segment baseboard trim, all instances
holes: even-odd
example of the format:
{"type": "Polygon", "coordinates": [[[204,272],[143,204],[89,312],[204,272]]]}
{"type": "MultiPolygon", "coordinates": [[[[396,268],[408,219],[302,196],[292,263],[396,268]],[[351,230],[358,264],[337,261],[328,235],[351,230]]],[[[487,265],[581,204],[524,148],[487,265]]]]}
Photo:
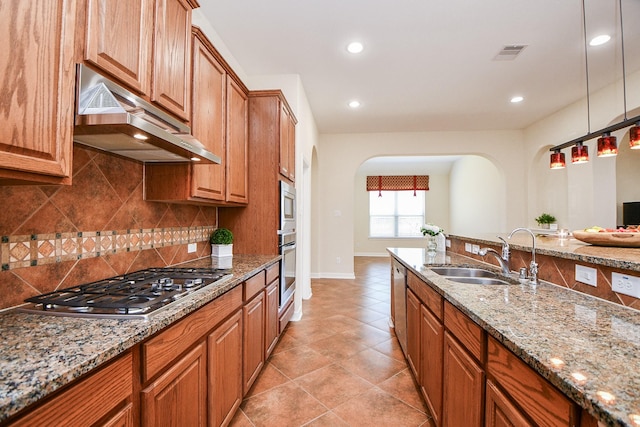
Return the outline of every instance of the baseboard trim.
{"type": "Polygon", "coordinates": [[[310,275],[311,279],[344,279],[351,280],[355,279],[355,274],[353,273],[313,273],[310,275]]]}
{"type": "Polygon", "coordinates": [[[360,257],[388,257],[390,256],[388,252],[380,253],[372,253],[358,252],[353,254],[355,255],[353,256],[360,257]]]}

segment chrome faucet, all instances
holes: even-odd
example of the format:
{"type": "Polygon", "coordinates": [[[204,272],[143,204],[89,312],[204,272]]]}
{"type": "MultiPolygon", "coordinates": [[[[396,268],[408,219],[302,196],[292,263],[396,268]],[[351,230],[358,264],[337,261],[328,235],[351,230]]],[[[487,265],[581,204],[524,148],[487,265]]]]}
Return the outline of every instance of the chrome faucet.
{"type": "Polygon", "coordinates": [[[513,230],[511,232],[508,236],[509,240],[516,232],[523,231],[527,232],[531,235],[533,244],[532,245],[532,253],[531,251],[532,257],[531,262],[529,268],[529,282],[533,284],[538,284],[538,277],[537,279],[538,271],[538,265],[536,262],[535,254],[536,250],[536,237],[534,233],[530,229],[521,227],[513,230]]]}
{"type": "Polygon", "coordinates": [[[495,250],[491,248],[481,248],[478,253],[479,255],[484,257],[488,254],[492,254],[497,259],[504,275],[510,275],[509,259],[510,261],[510,250],[509,245],[505,239],[501,237],[497,237],[502,241],[502,254],[500,254],[495,250]]]}

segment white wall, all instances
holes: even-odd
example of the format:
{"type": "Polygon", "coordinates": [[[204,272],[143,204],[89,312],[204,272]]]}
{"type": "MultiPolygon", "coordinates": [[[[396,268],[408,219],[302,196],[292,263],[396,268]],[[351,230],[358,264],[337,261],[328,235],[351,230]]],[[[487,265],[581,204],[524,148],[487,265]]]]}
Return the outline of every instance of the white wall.
{"type": "MultiPolygon", "coordinates": [[[[431,155],[473,155],[485,157],[497,168],[502,181],[497,190],[493,184],[496,178],[492,174],[487,175],[484,165],[477,174],[470,173],[473,181],[488,178],[488,185],[480,190],[492,201],[495,194],[509,203],[501,202],[485,223],[477,225],[476,232],[504,232],[524,224],[526,209],[526,187],[524,165],[522,132],[516,131],[477,131],[471,132],[378,133],[374,134],[321,134],[318,150],[318,192],[313,194],[314,216],[317,220],[318,255],[312,267],[312,275],[316,277],[327,277],[346,278],[353,277],[353,261],[355,241],[355,195],[354,183],[358,168],[366,159],[388,155],[412,156],[431,155]],[[335,262],[339,256],[341,263],[335,262]]],[[[450,233],[458,233],[457,226],[450,222],[450,233]]]]}
{"type": "MultiPolygon", "coordinates": [[[[450,211],[450,218],[451,228],[457,234],[465,235],[490,232],[506,232],[506,222],[505,213],[508,209],[506,187],[506,178],[491,161],[483,157],[477,156],[465,156],[454,164],[450,177],[451,204],[450,211]]],[[[519,223],[523,225],[522,218],[519,223]]]]}

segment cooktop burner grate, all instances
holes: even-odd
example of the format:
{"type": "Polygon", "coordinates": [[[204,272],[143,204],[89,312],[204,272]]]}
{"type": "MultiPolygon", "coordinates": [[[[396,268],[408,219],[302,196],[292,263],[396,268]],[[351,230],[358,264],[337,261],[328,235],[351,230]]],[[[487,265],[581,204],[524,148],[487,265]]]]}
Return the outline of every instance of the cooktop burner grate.
{"type": "Polygon", "coordinates": [[[115,318],[140,318],[147,319],[150,314],[168,306],[172,303],[209,285],[230,276],[231,270],[176,268],[151,268],[82,285],[68,288],[29,298],[24,301],[32,304],[19,310],[44,314],[51,314],[63,316],[115,318]]]}

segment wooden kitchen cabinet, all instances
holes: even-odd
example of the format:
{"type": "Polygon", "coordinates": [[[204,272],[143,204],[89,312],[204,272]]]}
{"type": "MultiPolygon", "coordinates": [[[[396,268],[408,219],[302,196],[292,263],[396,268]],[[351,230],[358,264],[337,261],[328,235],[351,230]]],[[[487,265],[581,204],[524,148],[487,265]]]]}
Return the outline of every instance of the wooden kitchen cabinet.
{"type": "Polygon", "coordinates": [[[242,368],[242,336],[243,332],[242,325],[242,311],[238,310],[234,315],[223,324],[215,329],[207,338],[208,362],[208,403],[210,420],[209,425],[214,426],[225,426],[229,424],[242,401],[243,393],[242,368]]]}
{"type": "Polygon", "coordinates": [[[133,426],[132,406],[133,380],[133,365],[131,352],[127,352],[113,361],[57,394],[24,416],[9,424],[13,426],[22,426],[29,427],[33,426],[50,425],[54,420],[56,425],[108,425],[133,426]],[[114,415],[108,415],[115,411],[114,415]]]}
{"type": "Polygon", "coordinates": [[[151,92],[151,100],[160,105],[183,120],[189,120],[190,116],[191,76],[191,22],[192,8],[198,7],[197,2],[186,0],[155,0],[154,18],[153,74],[151,92]]]}
{"type": "Polygon", "coordinates": [[[228,205],[241,206],[248,202],[247,192],[248,178],[247,160],[248,152],[248,135],[247,90],[237,79],[226,63],[199,28],[193,26],[192,111],[192,134],[209,150],[221,158],[221,164],[171,163],[145,163],[145,200],[220,206],[228,205]]]}
{"type": "Polygon", "coordinates": [[[191,21],[192,9],[199,6],[196,0],[88,0],[87,7],[84,55],[85,62],[106,72],[121,83],[151,101],[185,121],[190,120],[191,74],[191,21]]]}
{"type": "Polygon", "coordinates": [[[486,385],[486,400],[485,427],[532,427],[536,424],[529,422],[525,415],[509,400],[491,380],[487,380],[486,385]]]}
{"type": "Polygon", "coordinates": [[[125,85],[142,95],[149,95],[150,88],[152,45],[154,11],[153,6],[153,0],[87,0],[84,61],[105,71],[125,85]]]}
{"type": "Polygon", "coordinates": [[[266,272],[262,271],[246,280],[243,284],[244,299],[245,303],[243,310],[243,392],[246,394],[255,381],[263,366],[265,361],[265,298],[266,272]]]}
{"type": "Polygon", "coordinates": [[[436,426],[442,425],[443,364],[444,340],[444,327],[441,320],[436,317],[426,306],[421,305],[421,323],[420,327],[421,335],[421,355],[419,383],[423,396],[436,426]]]}
{"type": "Polygon", "coordinates": [[[279,167],[281,175],[294,183],[295,180],[295,126],[296,122],[294,117],[285,104],[281,107],[280,122],[279,167]]]}
{"type": "Polygon", "coordinates": [[[245,395],[254,383],[264,364],[264,324],[265,300],[264,293],[260,292],[248,303],[243,307],[243,325],[244,329],[243,354],[243,389],[245,395]]]}
{"type": "Polygon", "coordinates": [[[484,399],[484,348],[486,341],[486,336],[483,330],[468,317],[449,302],[444,303],[444,325],[446,330],[444,336],[443,373],[443,393],[442,426],[457,426],[461,425],[474,426],[480,426],[483,421],[484,399]]]}
{"type": "Polygon", "coordinates": [[[226,156],[227,161],[226,168],[226,201],[233,203],[248,204],[248,98],[244,89],[233,79],[229,77],[227,80],[227,123],[226,156]]]}
{"type": "Polygon", "coordinates": [[[253,91],[249,93],[248,105],[249,111],[248,168],[251,172],[248,177],[248,198],[251,202],[241,209],[219,209],[219,225],[234,231],[234,252],[245,254],[278,254],[278,236],[276,232],[280,226],[280,183],[279,163],[281,132],[280,122],[283,105],[290,112],[288,105],[281,91],[253,91]]]}
{"type": "Polygon", "coordinates": [[[3,102],[2,124],[0,128],[0,185],[23,184],[71,184],[74,116],[75,60],[74,38],[77,1],[53,0],[45,2],[4,2],[0,10],[0,24],[6,31],[0,42],[0,67],[2,78],[0,85],[3,102]]]}
{"type": "Polygon", "coordinates": [[[202,426],[206,424],[207,414],[207,388],[206,350],[205,343],[201,343],[194,348],[170,367],[161,376],[142,391],[142,404],[141,418],[142,426],[156,427],[180,425],[191,426],[202,426]]]}
{"type": "Polygon", "coordinates": [[[443,398],[442,425],[452,427],[463,426],[482,426],[483,411],[484,370],[466,350],[456,340],[449,332],[445,332],[444,345],[443,398]]]}
{"type": "Polygon", "coordinates": [[[279,334],[279,323],[278,319],[279,297],[279,283],[280,279],[279,272],[280,263],[276,263],[267,269],[267,280],[268,284],[265,290],[265,353],[264,357],[266,361],[270,355],[278,342],[279,334]]]}
{"type": "Polygon", "coordinates": [[[488,341],[488,350],[487,373],[495,379],[496,386],[505,391],[505,394],[521,408],[523,413],[533,420],[536,425],[555,426],[575,426],[579,417],[578,407],[551,384],[491,336],[488,341]]]}
{"type": "Polygon", "coordinates": [[[420,373],[421,365],[420,367],[421,336],[420,332],[421,320],[421,306],[420,302],[413,292],[409,289],[407,289],[406,305],[407,327],[407,352],[406,357],[409,365],[418,383],[421,383],[420,373]]]}

